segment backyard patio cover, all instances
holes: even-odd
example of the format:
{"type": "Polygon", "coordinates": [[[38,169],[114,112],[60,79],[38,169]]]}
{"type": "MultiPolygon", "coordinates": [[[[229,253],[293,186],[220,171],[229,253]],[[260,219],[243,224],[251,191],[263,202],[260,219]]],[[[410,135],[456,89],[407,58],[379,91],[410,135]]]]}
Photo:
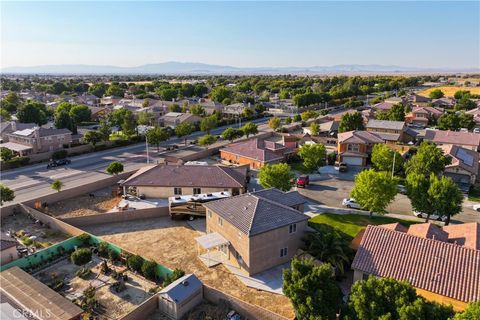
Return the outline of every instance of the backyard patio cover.
{"type": "Polygon", "coordinates": [[[221,245],[227,244],[230,242],[224,238],[224,237],[217,233],[210,233],[196,238],[195,239],[199,245],[200,244],[203,248],[208,249],[209,249],[220,246],[221,245]]]}
{"type": "Polygon", "coordinates": [[[4,147],[13,151],[19,152],[24,151],[30,150],[33,148],[31,147],[19,144],[12,142],[8,142],[0,144],[0,147],[4,147]]]}

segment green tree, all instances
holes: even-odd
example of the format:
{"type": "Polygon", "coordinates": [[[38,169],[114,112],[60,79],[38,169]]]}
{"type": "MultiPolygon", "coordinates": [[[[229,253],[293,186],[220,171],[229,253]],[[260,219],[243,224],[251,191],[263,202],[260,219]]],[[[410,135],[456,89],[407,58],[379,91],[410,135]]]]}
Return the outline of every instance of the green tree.
{"type": "Polygon", "coordinates": [[[287,124],[287,125],[292,123],[292,118],[291,117],[287,117],[285,120],[285,124],[287,124]]]}
{"type": "Polygon", "coordinates": [[[279,189],[283,191],[289,191],[294,184],[294,180],[295,176],[291,169],[289,165],[285,163],[279,163],[277,164],[268,164],[262,167],[259,172],[258,176],[260,185],[261,185],[265,188],[275,188],[279,189]]]}
{"type": "Polygon", "coordinates": [[[319,166],[321,166],[324,161],[326,157],[326,147],[322,144],[303,144],[300,148],[298,152],[298,156],[303,160],[304,167],[311,172],[317,170],[319,166]]]}
{"type": "Polygon", "coordinates": [[[445,156],[442,149],[438,148],[433,142],[423,141],[420,145],[416,153],[410,160],[405,163],[405,169],[407,174],[414,172],[421,174],[427,177],[429,177],[431,173],[438,174],[444,171],[446,165],[449,165],[451,162],[451,158],[445,156]]]}
{"type": "Polygon", "coordinates": [[[201,105],[197,104],[198,105],[193,105],[190,109],[190,113],[196,115],[200,116],[205,114],[205,110],[204,109],[201,105]]]}
{"type": "Polygon", "coordinates": [[[45,104],[36,101],[30,100],[18,108],[16,115],[20,123],[35,123],[39,125],[39,126],[47,123],[47,116],[48,112],[47,112],[45,104]]]}
{"type": "Polygon", "coordinates": [[[54,119],[55,127],[58,129],[62,129],[64,128],[69,130],[73,133],[75,134],[77,132],[77,128],[75,123],[67,111],[63,110],[59,111],[61,112],[56,112],[55,115],[54,119]]]}
{"type": "Polygon", "coordinates": [[[203,135],[205,136],[200,137],[198,141],[199,145],[203,146],[207,146],[212,144],[216,142],[217,141],[217,137],[210,134],[203,135]]]}
{"type": "Polygon", "coordinates": [[[8,121],[12,120],[11,119],[11,114],[5,109],[1,107],[0,108],[0,118],[1,122],[8,121]]]}
{"type": "Polygon", "coordinates": [[[212,100],[218,102],[222,102],[227,99],[231,99],[233,96],[233,92],[229,89],[223,86],[217,86],[211,91],[210,96],[212,100]]]}
{"type": "Polygon", "coordinates": [[[313,121],[310,125],[310,134],[313,136],[317,136],[319,133],[320,127],[318,123],[314,122],[313,121]]]}
{"type": "Polygon", "coordinates": [[[447,320],[454,315],[452,307],[427,301],[416,293],[415,288],[405,281],[400,281],[390,278],[379,278],[371,276],[366,280],[357,281],[352,286],[347,307],[354,313],[354,318],[360,320],[383,319],[397,319],[401,320],[416,319],[426,319],[447,320]]]}
{"type": "Polygon", "coordinates": [[[362,130],[364,129],[363,118],[361,113],[359,112],[355,112],[353,113],[347,113],[342,116],[341,119],[339,126],[339,132],[346,132],[356,130],[362,130]]]}
{"type": "Polygon", "coordinates": [[[190,123],[184,122],[186,123],[182,123],[175,127],[175,134],[180,138],[184,137],[184,140],[186,146],[187,144],[187,136],[194,132],[194,126],[190,123]]]}
{"type": "Polygon", "coordinates": [[[444,97],[444,92],[439,89],[436,89],[432,90],[429,94],[429,98],[434,99],[438,99],[444,97]]]}
{"type": "Polygon", "coordinates": [[[12,150],[9,149],[5,147],[0,147],[0,157],[2,161],[8,161],[12,159],[14,155],[12,150]]]}
{"type": "Polygon", "coordinates": [[[407,194],[411,202],[411,204],[414,210],[427,214],[427,221],[431,214],[435,213],[435,210],[431,203],[431,199],[428,195],[428,191],[430,186],[430,180],[429,176],[421,173],[415,172],[410,172],[406,178],[406,182],[407,194]]]}
{"type": "Polygon", "coordinates": [[[63,183],[59,180],[58,179],[54,181],[51,186],[52,189],[58,192],[60,192],[63,186],[63,183]]]}
{"type": "Polygon", "coordinates": [[[144,259],[139,255],[132,255],[127,258],[127,264],[128,268],[132,270],[137,272],[141,272],[142,267],[144,263],[144,259]]]}
{"type": "Polygon", "coordinates": [[[268,127],[274,130],[276,130],[280,127],[281,123],[281,120],[277,117],[272,117],[268,122],[268,127]]]}
{"type": "Polygon", "coordinates": [[[142,274],[148,279],[154,281],[157,279],[157,264],[155,261],[151,261],[145,260],[142,265],[141,270],[142,274]]]}
{"type": "Polygon", "coordinates": [[[253,116],[255,112],[252,108],[248,107],[246,107],[242,112],[242,116],[247,119],[253,116]]]}
{"type": "Polygon", "coordinates": [[[375,144],[372,151],[371,160],[374,166],[377,170],[381,171],[392,172],[393,162],[395,158],[395,163],[394,172],[398,172],[402,169],[404,161],[403,157],[396,151],[394,151],[385,144],[375,144]]]}
{"type": "Polygon", "coordinates": [[[70,257],[72,262],[74,264],[79,266],[84,265],[91,261],[92,257],[92,253],[90,249],[88,248],[79,248],[72,253],[70,257]]]}
{"type": "Polygon", "coordinates": [[[432,205],[434,211],[443,215],[447,216],[446,225],[450,224],[450,218],[455,215],[462,211],[462,205],[464,197],[457,184],[449,177],[441,176],[443,177],[439,178],[433,175],[433,177],[428,190],[428,196],[431,200],[429,201],[432,205]]]}
{"type": "Polygon", "coordinates": [[[164,141],[168,140],[169,136],[169,135],[165,128],[162,128],[157,126],[147,131],[146,136],[148,143],[154,144],[158,147],[157,148],[158,153],[160,151],[159,149],[160,143],[164,142],[164,141]]]}
{"type": "Polygon", "coordinates": [[[472,100],[466,97],[464,97],[460,99],[455,106],[455,109],[458,110],[471,110],[477,107],[476,103],[472,100]]]}
{"type": "Polygon", "coordinates": [[[465,97],[468,98],[472,97],[471,96],[471,92],[466,90],[460,90],[455,92],[454,97],[455,99],[459,100],[465,97]]]}
{"type": "Polygon", "coordinates": [[[5,202],[13,201],[15,197],[14,191],[11,189],[7,187],[2,184],[0,184],[0,205],[3,205],[4,201],[5,202]]]}
{"type": "Polygon", "coordinates": [[[314,118],[318,117],[318,112],[312,110],[308,110],[301,113],[301,119],[304,121],[314,118]]]}
{"type": "Polygon", "coordinates": [[[143,111],[138,114],[138,119],[137,121],[139,125],[152,125],[154,121],[155,117],[155,115],[151,112],[147,111],[143,111]]]}
{"type": "Polygon", "coordinates": [[[124,165],[119,162],[115,161],[115,162],[110,163],[106,169],[106,172],[110,174],[117,175],[122,172],[124,171],[124,165]]]}
{"type": "Polygon", "coordinates": [[[111,128],[109,123],[108,120],[104,119],[100,121],[100,125],[98,129],[98,131],[102,136],[102,140],[105,141],[109,141],[111,132],[111,128]]]}
{"type": "Polygon", "coordinates": [[[234,129],[236,128],[229,127],[223,131],[221,135],[222,139],[227,140],[228,140],[231,142],[232,142],[237,138],[241,137],[242,134],[243,136],[243,131],[239,129],[234,129]]]}
{"type": "Polygon", "coordinates": [[[182,111],[181,107],[177,104],[173,104],[169,106],[169,111],[172,112],[182,112],[182,111]]]}
{"type": "Polygon", "coordinates": [[[291,301],[295,310],[297,319],[308,320],[336,319],[336,315],[339,311],[341,305],[342,293],[335,280],[332,268],[329,264],[323,264],[319,266],[315,266],[311,260],[301,260],[294,258],[291,263],[291,268],[283,270],[283,292],[291,301]]]}
{"type": "Polygon", "coordinates": [[[217,127],[218,123],[217,119],[215,115],[211,115],[202,119],[200,123],[200,127],[201,131],[205,132],[208,134],[209,134],[211,130],[217,127]]]}
{"type": "Polygon", "coordinates": [[[297,122],[301,121],[301,115],[297,114],[295,114],[293,118],[293,122],[297,122]]]}
{"type": "Polygon", "coordinates": [[[12,113],[16,112],[19,107],[21,106],[22,102],[22,101],[18,95],[14,92],[9,92],[1,101],[1,107],[6,110],[10,113],[12,113]]]}
{"type": "Polygon", "coordinates": [[[84,134],[83,139],[84,141],[88,143],[90,143],[95,147],[97,143],[101,142],[103,139],[103,134],[98,131],[88,131],[84,134]]]}
{"type": "Polygon", "coordinates": [[[363,209],[368,210],[371,216],[373,212],[381,214],[385,213],[385,210],[389,203],[395,198],[397,191],[396,183],[389,173],[385,172],[377,172],[373,169],[369,169],[361,172],[355,176],[355,184],[352,190],[351,195],[363,209]]]}
{"type": "Polygon", "coordinates": [[[251,135],[254,135],[258,133],[258,128],[257,124],[250,122],[248,122],[240,129],[247,138],[251,135]]]}
{"type": "Polygon", "coordinates": [[[129,138],[135,134],[136,130],[136,122],[131,111],[127,110],[129,111],[125,114],[125,116],[121,125],[122,133],[129,138]]]}
{"type": "Polygon", "coordinates": [[[393,121],[404,121],[405,119],[405,107],[404,105],[400,103],[401,104],[396,104],[392,106],[392,107],[388,112],[388,120],[393,121]]]}
{"type": "Polygon", "coordinates": [[[91,120],[91,110],[85,105],[75,105],[70,109],[69,114],[72,119],[77,125],[83,122],[87,122],[91,120]]]}
{"type": "Polygon", "coordinates": [[[457,313],[453,319],[454,320],[476,320],[480,319],[480,301],[476,301],[478,302],[473,302],[469,303],[467,307],[463,312],[459,313],[457,313]]]}
{"type": "Polygon", "coordinates": [[[107,86],[103,83],[94,83],[88,88],[88,92],[93,95],[98,96],[96,97],[101,98],[105,93],[107,89],[107,86]]]}
{"type": "Polygon", "coordinates": [[[178,91],[175,89],[171,88],[167,88],[165,89],[164,89],[157,91],[157,93],[163,101],[171,101],[178,97],[178,91]]]}
{"type": "Polygon", "coordinates": [[[113,96],[124,97],[125,91],[124,89],[117,84],[113,84],[113,83],[108,86],[108,88],[105,94],[108,96],[113,96]]]}
{"type": "MultiPolygon", "coordinates": [[[[441,130],[452,130],[457,131],[460,127],[460,120],[458,115],[454,113],[447,113],[440,116],[437,121],[437,128],[441,130]]],[[[472,120],[473,122],[473,118],[472,116],[472,120]]]]}

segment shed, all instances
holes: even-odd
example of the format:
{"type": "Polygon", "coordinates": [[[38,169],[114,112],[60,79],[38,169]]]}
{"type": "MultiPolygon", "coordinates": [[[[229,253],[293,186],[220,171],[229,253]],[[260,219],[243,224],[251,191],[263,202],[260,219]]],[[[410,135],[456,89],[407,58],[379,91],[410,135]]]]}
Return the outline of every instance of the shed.
{"type": "Polygon", "coordinates": [[[163,289],[159,294],[159,308],[169,319],[181,319],[185,314],[202,301],[203,297],[203,285],[199,279],[193,274],[188,274],[178,279],[163,289]]]}

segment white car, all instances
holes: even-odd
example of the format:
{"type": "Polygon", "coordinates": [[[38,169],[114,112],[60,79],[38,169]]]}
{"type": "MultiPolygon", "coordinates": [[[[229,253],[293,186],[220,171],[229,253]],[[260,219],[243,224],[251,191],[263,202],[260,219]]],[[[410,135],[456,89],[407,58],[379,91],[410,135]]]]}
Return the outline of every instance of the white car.
{"type": "Polygon", "coordinates": [[[480,204],[476,204],[474,205],[473,206],[473,210],[478,211],[476,212],[480,212],[480,204]]]}
{"type": "Polygon", "coordinates": [[[361,206],[356,202],[354,198],[346,198],[342,200],[342,205],[347,207],[348,208],[361,209],[361,206]]]}
{"type": "MultiPolygon", "coordinates": [[[[447,220],[447,216],[441,216],[441,217],[437,214],[431,214],[429,218],[429,220],[445,221],[447,220]]],[[[417,211],[413,211],[413,215],[419,218],[424,218],[426,219],[428,215],[425,213],[417,211]]]]}

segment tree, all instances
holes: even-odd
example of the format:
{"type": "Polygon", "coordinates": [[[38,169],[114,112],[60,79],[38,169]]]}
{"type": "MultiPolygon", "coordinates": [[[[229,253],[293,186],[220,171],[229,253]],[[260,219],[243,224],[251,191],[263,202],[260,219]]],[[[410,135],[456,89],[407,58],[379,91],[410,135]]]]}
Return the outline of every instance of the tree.
{"type": "Polygon", "coordinates": [[[217,86],[211,91],[210,96],[212,100],[218,102],[222,102],[227,99],[231,99],[233,95],[233,92],[229,89],[223,86],[217,86]]]}
{"type": "Polygon", "coordinates": [[[141,111],[143,112],[138,113],[138,119],[137,121],[139,125],[152,125],[154,121],[155,115],[151,112],[145,111],[141,111]]]}
{"type": "Polygon", "coordinates": [[[444,92],[439,89],[436,89],[432,90],[429,94],[429,98],[434,99],[439,99],[443,97],[444,97],[444,92]]]}
{"type": "Polygon", "coordinates": [[[1,101],[1,107],[6,110],[10,113],[14,113],[21,105],[22,101],[18,95],[14,92],[9,92],[1,101]]]}
{"type": "Polygon", "coordinates": [[[301,115],[299,114],[295,114],[293,117],[293,122],[297,122],[301,121],[301,115]]]}
{"type": "Polygon", "coordinates": [[[142,273],[147,279],[155,281],[157,278],[157,264],[155,261],[151,261],[145,260],[142,265],[141,270],[142,273]]]}
{"type": "Polygon", "coordinates": [[[318,117],[318,112],[312,110],[308,110],[301,113],[301,119],[304,121],[309,120],[309,119],[318,117]]]}
{"type": "Polygon", "coordinates": [[[285,120],[285,124],[291,124],[292,122],[292,118],[291,117],[287,117],[285,120]]]}
{"type": "Polygon", "coordinates": [[[223,131],[221,135],[222,139],[227,140],[228,140],[231,142],[232,142],[237,138],[241,137],[244,133],[242,130],[229,127],[223,131]]]}
{"type": "Polygon", "coordinates": [[[250,136],[248,135],[254,135],[258,133],[258,128],[257,124],[250,122],[248,122],[240,129],[247,138],[250,136]]]}
{"type": "Polygon", "coordinates": [[[63,186],[63,183],[59,180],[58,179],[54,181],[51,186],[52,189],[58,192],[60,192],[63,186]]]}
{"type": "Polygon", "coordinates": [[[392,170],[394,160],[395,158],[395,163],[393,171],[396,172],[400,171],[402,169],[404,160],[402,156],[398,152],[393,150],[384,144],[375,144],[372,151],[371,160],[374,166],[377,170],[382,171],[391,172],[392,170]]]}
{"type": "Polygon", "coordinates": [[[332,268],[329,263],[317,266],[310,260],[301,260],[294,258],[291,263],[291,269],[285,269],[283,272],[283,283],[282,288],[284,293],[291,301],[295,310],[297,319],[308,320],[336,319],[336,315],[340,308],[342,297],[342,293],[335,280],[332,268]]]}
{"type": "Polygon", "coordinates": [[[471,110],[477,107],[476,103],[472,100],[467,97],[464,97],[460,99],[455,106],[455,109],[458,110],[471,110]]]}
{"type": "Polygon", "coordinates": [[[101,134],[103,142],[104,141],[109,141],[111,132],[111,128],[109,123],[108,120],[104,119],[100,121],[100,125],[98,129],[98,132],[101,134]]]}
{"type": "Polygon", "coordinates": [[[136,130],[136,122],[131,111],[128,110],[128,111],[125,116],[121,125],[122,133],[129,138],[135,134],[136,130]]]}
{"type": "Polygon", "coordinates": [[[352,190],[351,195],[363,209],[370,211],[370,217],[373,212],[384,214],[387,206],[395,197],[397,193],[396,183],[389,173],[385,172],[377,172],[373,169],[369,169],[361,172],[355,176],[355,184],[352,190]]]}
{"type": "Polygon", "coordinates": [[[157,150],[159,153],[159,147],[161,142],[168,140],[169,136],[169,135],[165,128],[162,128],[157,126],[147,131],[146,136],[146,138],[149,144],[150,143],[155,144],[157,146],[157,150]]]}
{"type": "Polygon", "coordinates": [[[184,122],[186,123],[182,123],[175,127],[175,134],[180,138],[184,137],[184,140],[186,146],[187,144],[187,136],[194,132],[194,126],[190,123],[184,122]]]}
{"type": "Polygon", "coordinates": [[[453,319],[454,320],[476,320],[480,319],[480,301],[476,301],[478,302],[473,302],[469,303],[467,307],[463,312],[459,313],[457,313],[453,319]]]}
{"type": "Polygon", "coordinates": [[[160,97],[162,100],[169,101],[173,101],[178,95],[178,91],[175,89],[171,88],[168,88],[164,89],[157,91],[157,93],[160,97]]]}
{"type": "Polygon", "coordinates": [[[200,137],[198,141],[199,145],[203,146],[207,146],[212,144],[216,142],[217,141],[217,137],[210,134],[203,135],[205,136],[200,137]]]}
{"type": "Polygon", "coordinates": [[[427,141],[423,141],[420,145],[416,153],[410,160],[406,162],[405,169],[407,174],[414,172],[421,174],[427,177],[429,177],[431,173],[438,174],[444,171],[446,165],[449,165],[451,162],[451,158],[445,156],[442,149],[438,148],[434,143],[427,141]]]}
{"type": "Polygon", "coordinates": [[[404,121],[405,119],[405,107],[403,104],[399,103],[392,106],[392,107],[388,112],[388,120],[393,121],[404,121]]]}
{"type": "Polygon", "coordinates": [[[108,86],[108,88],[105,94],[108,96],[113,96],[124,97],[125,92],[126,91],[117,84],[113,84],[113,83],[108,86]]]}
{"type": "Polygon", "coordinates": [[[416,211],[424,213],[427,215],[427,222],[430,215],[436,212],[431,203],[431,199],[428,195],[428,191],[430,186],[430,180],[429,176],[421,173],[415,172],[409,172],[406,178],[406,182],[407,194],[411,202],[412,207],[416,211]]]}
{"type": "Polygon", "coordinates": [[[67,111],[63,110],[59,111],[61,112],[56,112],[55,115],[54,119],[55,127],[58,129],[62,129],[64,128],[69,130],[73,133],[75,134],[77,132],[77,128],[75,123],[72,119],[67,111]]]}
{"type": "Polygon", "coordinates": [[[172,112],[180,112],[182,111],[180,106],[177,104],[173,104],[169,106],[169,111],[172,112]]]}
{"type": "MultiPolygon", "coordinates": [[[[460,120],[458,115],[454,113],[447,113],[440,116],[437,121],[437,128],[441,130],[452,130],[457,131],[460,127],[460,120]]],[[[472,120],[473,122],[473,118],[472,116],[472,120]]]]}
{"type": "Polygon", "coordinates": [[[252,108],[248,107],[247,107],[243,109],[242,114],[243,117],[248,119],[249,118],[253,116],[255,112],[252,108]]]}
{"type": "Polygon", "coordinates": [[[363,120],[362,114],[359,112],[355,112],[353,113],[347,113],[342,116],[341,119],[339,126],[339,132],[346,132],[356,130],[362,130],[364,129],[363,120]]]}
{"type": "Polygon", "coordinates": [[[141,256],[137,255],[132,255],[127,258],[127,264],[128,268],[132,270],[137,272],[141,272],[142,267],[144,263],[144,259],[141,256]]]}
{"type": "Polygon", "coordinates": [[[117,175],[122,172],[124,171],[124,165],[119,162],[115,161],[115,162],[110,163],[106,169],[106,172],[110,174],[117,175]]]}
{"type": "Polygon", "coordinates": [[[100,98],[105,94],[107,87],[104,83],[94,83],[88,88],[88,92],[100,98]]]}
{"type": "Polygon", "coordinates": [[[79,124],[83,122],[87,122],[91,120],[91,110],[85,105],[74,105],[70,110],[69,114],[75,124],[79,124]]]}
{"type": "Polygon", "coordinates": [[[274,130],[276,130],[280,127],[281,123],[281,120],[277,117],[272,117],[268,122],[268,127],[274,130]]]}
{"type": "Polygon", "coordinates": [[[400,281],[390,278],[379,278],[371,276],[366,280],[357,281],[352,285],[348,303],[348,307],[354,314],[354,318],[360,320],[383,319],[427,319],[446,320],[454,315],[452,307],[432,302],[428,302],[422,297],[417,294],[415,288],[405,281],[400,281]]]}
{"type": "Polygon", "coordinates": [[[20,123],[35,123],[39,125],[39,126],[47,123],[47,112],[45,104],[33,100],[29,100],[18,108],[16,115],[20,123]]]}
{"type": "Polygon", "coordinates": [[[212,129],[216,128],[218,124],[217,119],[215,115],[211,115],[202,119],[200,123],[200,127],[201,131],[206,132],[208,135],[212,129]]]}
{"type": "Polygon", "coordinates": [[[279,189],[283,191],[289,191],[294,184],[294,180],[295,176],[291,169],[289,165],[285,163],[279,163],[277,164],[273,164],[271,165],[267,164],[262,167],[258,175],[259,183],[265,188],[275,188],[279,189]]]}
{"type": "Polygon", "coordinates": [[[326,147],[322,144],[303,144],[300,148],[298,152],[298,156],[303,160],[304,167],[311,172],[317,170],[319,166],[321,166],[324,161],[326,157],[326,147]]]}
{"type": "Polygon", "coordinates": [[[466,98],[470,98],[471,96],[471,92],[466,90],[460,90],[455,92],[454,97],[455,99],[459,100],[466,97],[466,98]]]}
{"type": "Polygon", "coordinates": [[[2,122],[6,121],[10,121],[11,119],[11,114],[5,109],[1,107],[0,108],[0,118],[2,122]]]}
{"type": "Polygon", "coordinates": [[[310,134],[313,136],[317,136],[319,133],[320,127],[318,123],[314,122],[313,121],[310,125],[310,134]]]}
{"type": "Polygon", "coordinates": [[[428,196],[431,200],[429,201],[432,205],[434,212],[436,212],[447,216],[446,225],[450,224],[450,217],[456,215],[462,211],[462,205],[464,197],[457,184],[449,177],[441,176],[443,177],[439,178],[433,175],[430,184],[428,191],[428,196]]]}
{"type": "Polygon", "coordinates": [[[8,161],[12,159],[14,155],[12,150],[9,149],[5,147],[0,147],[0,157],[2,161],[8,161]]]}
{"type": "Polygon", "coordinates": [[[79,248],[72,253],[70,257],[72,262],[74,264],[79,266],[84,265],[91,261],[92,257],[92,253],[90,249],[88,248],[79,248]]]}
{"type": "Polygon", "coordinates": [[[190,109],[190,113],[196,115],[200,116],[204,114],[205,112],[204,108],[201,105],[197,104],[198,105],[193,105],[190,109]]]}
{"type": "Polygon", "coordinates": [[[90,143],[95,147],[97,143],[101,142],[103,139],[103,134],[98,131],[88,131],[84,134],[83,139],[84,141],[88,143],[90,143]]]}
{"type": "Polygon", "coordinates": [[[0,205],[3,205],[4,201],[5,202],[13,201],[15,197],[14,191],[11,189],[7,187],[2,184],[0,184],[0,205]]]}

